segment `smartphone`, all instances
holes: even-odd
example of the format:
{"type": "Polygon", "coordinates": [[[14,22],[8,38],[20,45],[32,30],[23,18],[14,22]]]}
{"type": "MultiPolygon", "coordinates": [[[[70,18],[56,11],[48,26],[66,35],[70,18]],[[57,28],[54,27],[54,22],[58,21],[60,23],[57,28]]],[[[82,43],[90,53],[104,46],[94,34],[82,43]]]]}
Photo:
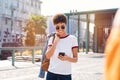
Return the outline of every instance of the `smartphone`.
{"type": "Polygon", "coordinates": [[[63,52],[59,52],[59,56],[62,55],[60,56],[65,56],[65,53],[63,52]]]}

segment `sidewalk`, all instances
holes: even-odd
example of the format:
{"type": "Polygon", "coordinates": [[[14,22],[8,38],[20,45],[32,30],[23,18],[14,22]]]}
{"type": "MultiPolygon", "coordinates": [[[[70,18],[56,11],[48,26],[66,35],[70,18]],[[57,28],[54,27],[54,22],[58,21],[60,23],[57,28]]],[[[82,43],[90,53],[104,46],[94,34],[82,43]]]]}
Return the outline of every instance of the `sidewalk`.
{"type": "Polygon", "coordinates": [[[73,67],[73,71],[72,69],[73,73],[73,80],[103,80],[104,65],[105,60],[104,57],[105,55],[102,53],[92,53],[84,54],[86,53],[81,53],[80,52],[79,57],[78,63],[74,64],[73,67]]]}
{"type": "MultiPolygon", "coordinates": [[[[71,80],[101,80],[103,79],[103,75],[104,63],[105,62],[104,59],[104,54],[92,53],[84,54],[86,53],[79,53],[79,59],[77,63],[73,63],[72,66],[73,77],[72,77],[73,79],[71,80]]],[[[43,80],[38,78],[38,74],[40,69],[40,62],[35,62],[35,65],[34,63],[33,65],[31,61],[23,62],[17,62],[16,60],[15,65],[16,66],[12,66],[11,63],[11,61],[9,60],[2,60],[4,61],[0,61],[0,80],[43,80]]]]}

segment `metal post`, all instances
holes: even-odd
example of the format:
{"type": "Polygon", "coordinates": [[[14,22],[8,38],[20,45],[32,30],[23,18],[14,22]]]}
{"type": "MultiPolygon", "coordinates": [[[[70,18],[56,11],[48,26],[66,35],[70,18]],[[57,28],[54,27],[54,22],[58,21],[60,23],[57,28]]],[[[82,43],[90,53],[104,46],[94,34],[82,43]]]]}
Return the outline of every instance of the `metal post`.
{"type": "Polygon", "coordinates": [[[69,23],[69,15],[67,15],[68,19],[67,24],[67,32],[69,35],[69,26],[70,28],[69,23]]]}
{"type": "Polygon", "coordinates": [[[90,19],[89,21],[89,15],[87,13],[86,17],[87,15],[87,23],[86,36],[86,54],[88,54],[88,53],[89,49],[88,51],[89,47],[89,23],[90,19]]]}
{"type": "Polygon", "coordinates": [[[95,26],[94,31],[94,42],[95,40],[94,44],[95,42],[94,46],[95,44],[94,51],[96,54],[98,52],[98,48],[97,45],[98,47],[97,40],[97,35],[98,29],[97,28],[99,27],[95,26]]]}
{"type": "Polygon", "coordinates": [[[13,28],[14,16],[14,12],[16,9],[16,7],[14,5],[13,0],[12,0],[11,7],[11,43],[12,41],[12,32],[13,28]]]}
{"type": "Polygon", "coordinates": [[[80,50],[79,51],[80,48],[80,15],[78,15],[78,53],[80,50]]]}
{"type": "Polygon", "coordinates": [[[13,17],[14,13],[13,8],[13,1],[11,4],[11,36],[10,34],[11,41],[12,43],[12,35],[13,23],[13,17]]]}
{"type": "Polygon", "coordinates": [[[1,48],[0,49],[0,61],[2,59],[2,55],[1,48]]]}
{"type": "Polygon", "coordinates": [[[34,48],[32,51],[32,63],[34,64],[35,63],[34,58],[34,48]]]}
{"type": "Polygon", "coordinates": [[[13,19],[14,11],[11,7],[11,33],[12,35],[13,23],[13,19]]]}
{"type": "Polygon", "coordinates": [[[13,48],[12,53],[12,66],[14,66],[15,58],[15,50],[13,48]]]}

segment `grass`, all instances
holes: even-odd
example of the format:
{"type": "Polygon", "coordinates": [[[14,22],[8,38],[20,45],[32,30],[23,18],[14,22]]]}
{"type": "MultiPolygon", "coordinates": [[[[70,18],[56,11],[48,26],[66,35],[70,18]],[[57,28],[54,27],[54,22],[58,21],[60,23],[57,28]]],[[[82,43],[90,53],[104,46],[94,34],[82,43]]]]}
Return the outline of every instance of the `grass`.
{"type": "MultiPolygon", "coordinates": [[[[17,51],[15,52],[15,56],[31,56],[32,55],[32,51],[30,50],[26,50],[22,51],[17,51]]],[[[35,50],[34,55],[41,55],[42,51],[43,50],[35,50]]]]}

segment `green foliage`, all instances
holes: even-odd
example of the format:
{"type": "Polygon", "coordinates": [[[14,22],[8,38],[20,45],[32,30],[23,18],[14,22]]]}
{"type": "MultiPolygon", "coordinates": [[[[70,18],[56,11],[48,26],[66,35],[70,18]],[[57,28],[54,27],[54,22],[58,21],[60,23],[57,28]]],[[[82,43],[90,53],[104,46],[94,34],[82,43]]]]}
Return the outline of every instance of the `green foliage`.
{"type": "Polygon", "coordinates": [[[35,33],[38,34],[46,34],[45,29],[46,31],[47,26],[46,21],[47,20],[45,16],[42,15],[38,16],[32,15],[30,19],[34,21],[36,26],[35,27],[35,33]]]}
{"type": "Polygon", "coordinates": [[[26,25],[24,30],[27,34],[25,40],[26,41],[24,41],[26,46],[34,46],[35,44],[35,35],[38,34],[46,34],[45,30],[46,30],[47,27],[46,24],[47,26],[46,22],[46,18],[42,15],[39,16],[31,15],[31,18],[27,20],[26,25]]]}

